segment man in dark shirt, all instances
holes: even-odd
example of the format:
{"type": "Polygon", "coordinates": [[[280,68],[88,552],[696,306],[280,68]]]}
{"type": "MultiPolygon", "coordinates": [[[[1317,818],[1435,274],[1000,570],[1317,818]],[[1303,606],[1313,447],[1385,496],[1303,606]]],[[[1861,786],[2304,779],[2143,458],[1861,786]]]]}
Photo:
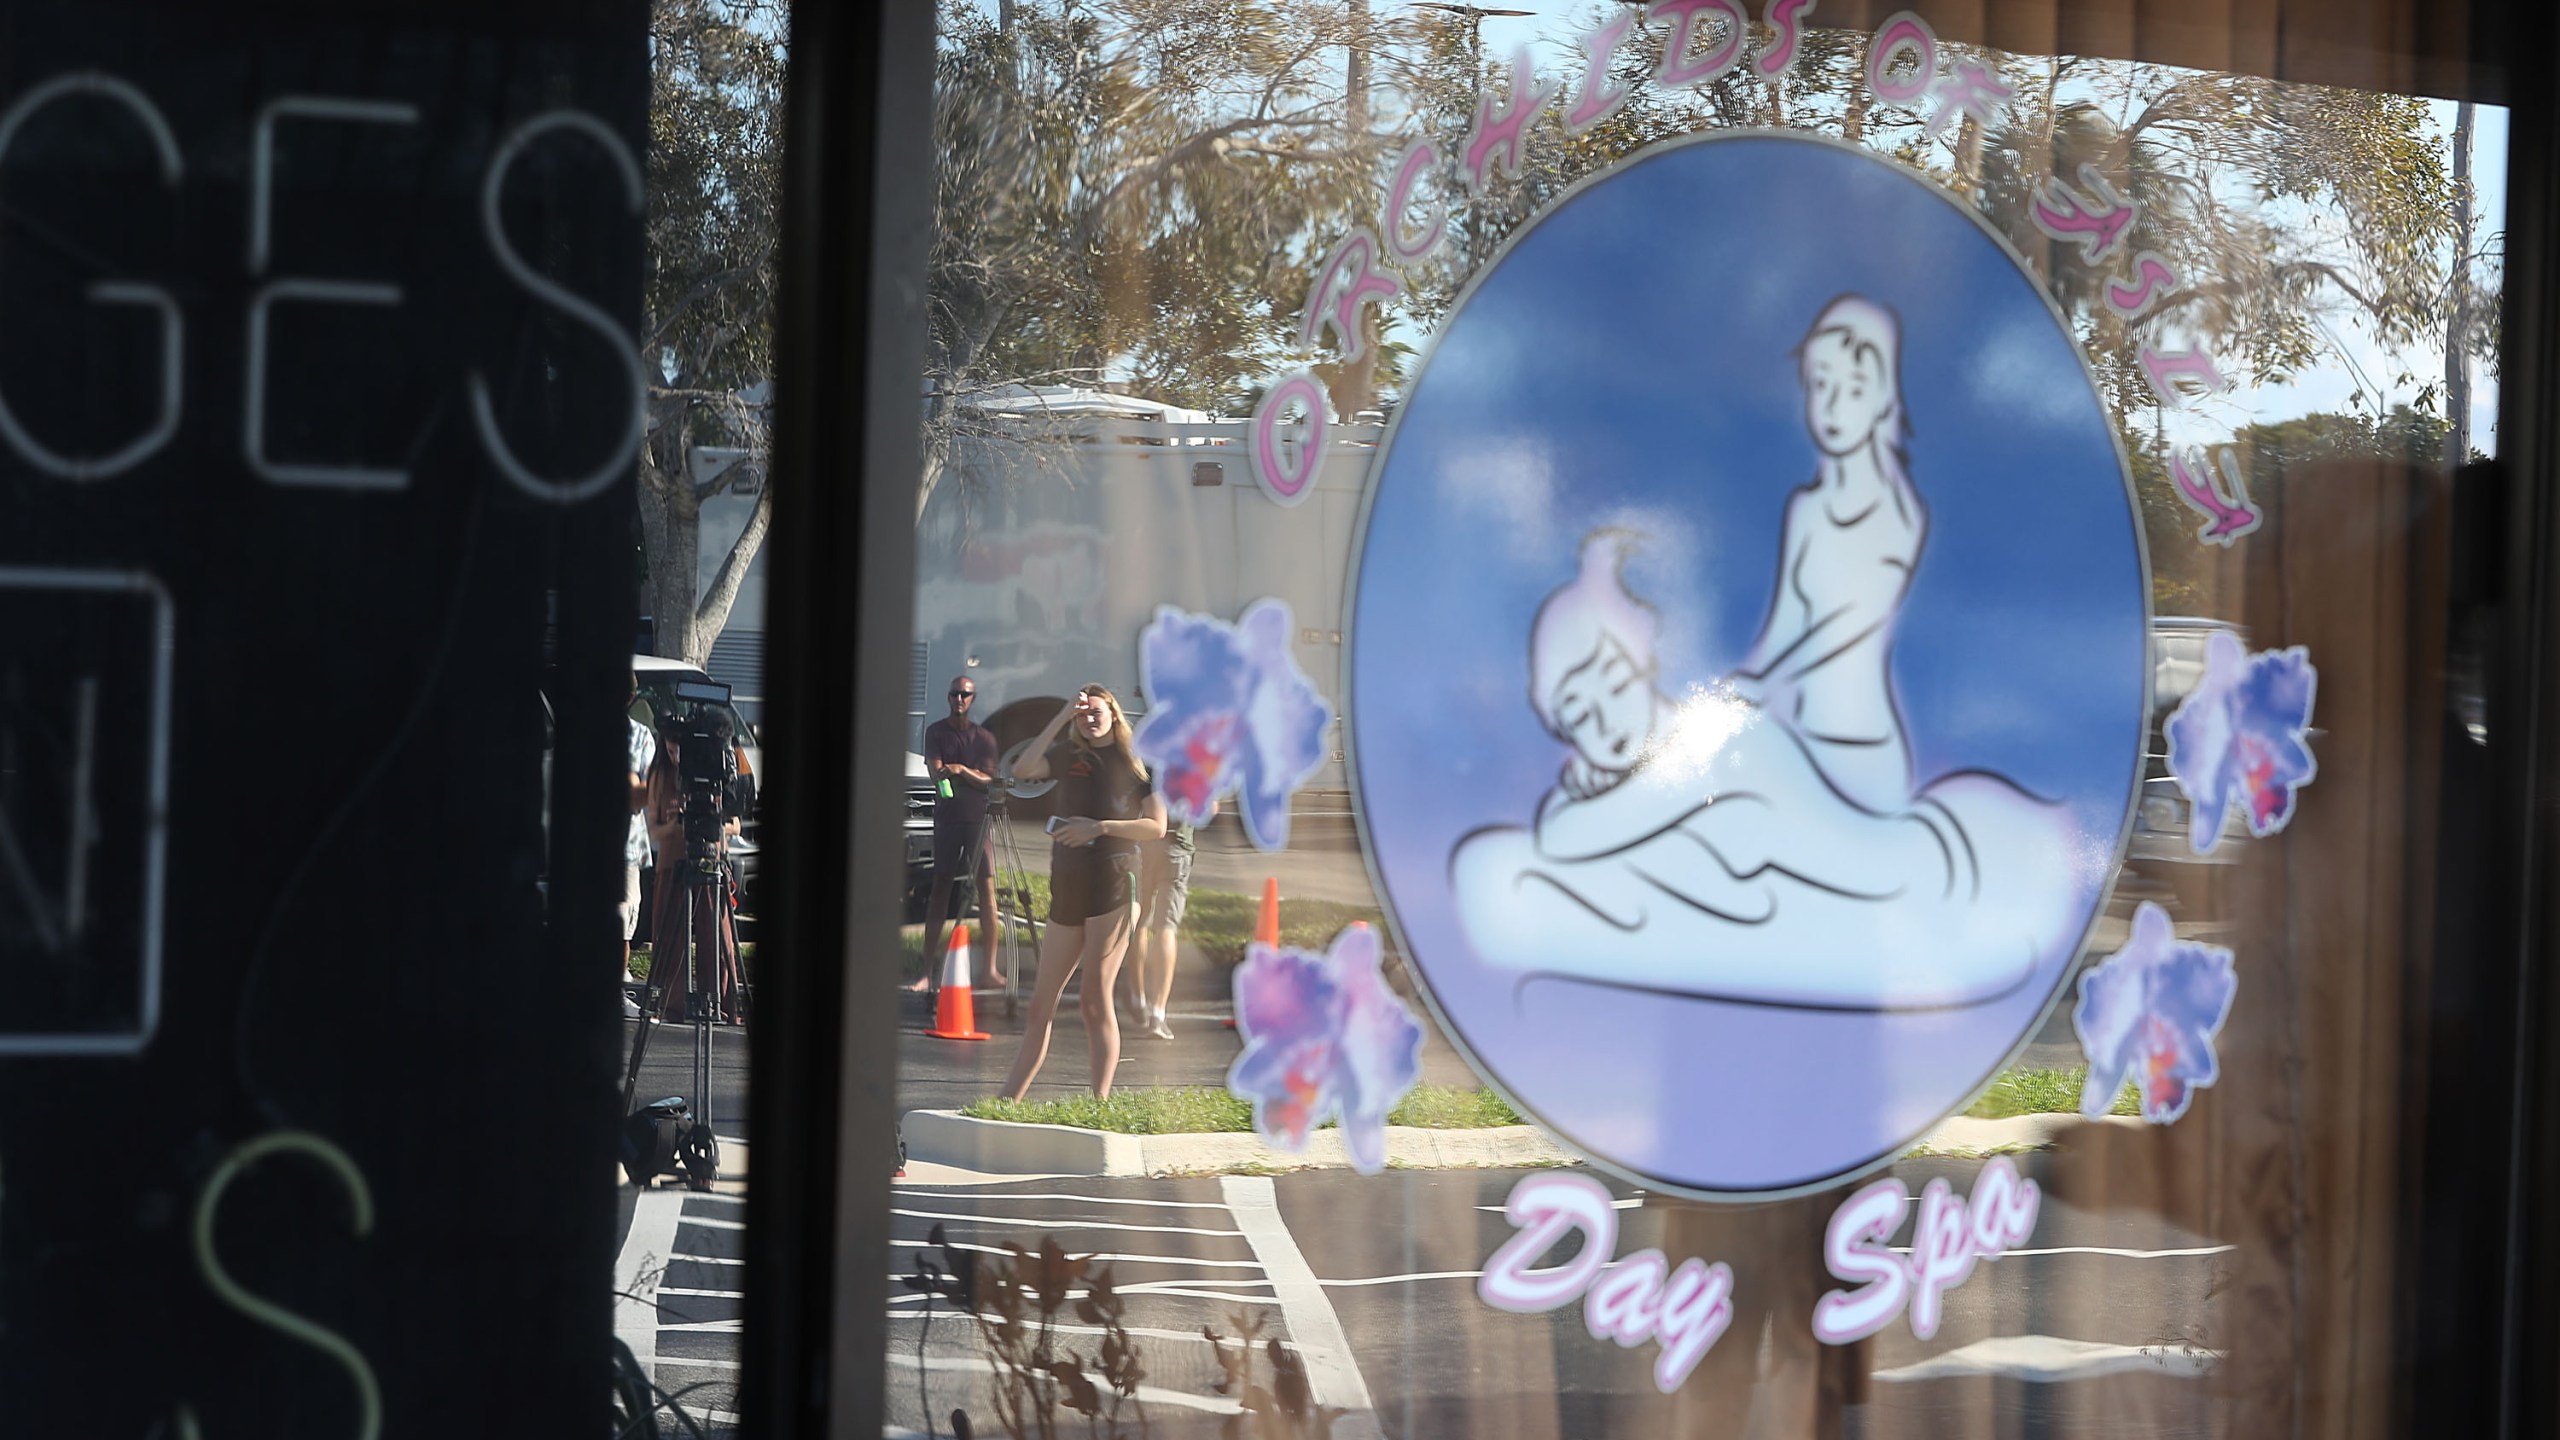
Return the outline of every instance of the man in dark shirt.
{"type": "MultiPolygon", "coordinates": [[[[970,718],[976,694],[974,682],[963,675],[947,686],[948,717],[927,727],[923,742],[927,770],[936,782],[934,866],[927,920],[927,974],[909,987],[920,992],[938,985],[952,884],[970,879],[977,890],[979,923],[974,950],[986,956],[991,967],[997,944],[995,886],[987,833],[988,787],[993,783],[1000,756],[994,734],[970,718]]],[[[992,973],[973,968],[973,974],[992,973]]]]}

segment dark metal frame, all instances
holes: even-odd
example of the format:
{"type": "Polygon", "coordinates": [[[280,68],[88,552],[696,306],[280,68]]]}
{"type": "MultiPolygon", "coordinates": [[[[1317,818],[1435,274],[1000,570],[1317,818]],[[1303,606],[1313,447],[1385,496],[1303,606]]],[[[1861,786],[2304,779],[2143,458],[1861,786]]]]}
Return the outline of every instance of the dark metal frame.
{"type": "Polygon", "coordinates": [[[769,594],[765,926],[749,1135],[755,1198],[748,1235],[741,1407],[753,1432],[771,1436],[878,1435],[883,1402],[889,1187],[894,1161],[895,1006],[891,1001],[899,914],[915,477],[920,467],[917,387],[925,332],[922,285],[929,236],[932,165],[915,140],[930,131],[933,5],[914,0],[869,5],[810,0],[793,6],[776,345],[777,395],[769,594]]]}

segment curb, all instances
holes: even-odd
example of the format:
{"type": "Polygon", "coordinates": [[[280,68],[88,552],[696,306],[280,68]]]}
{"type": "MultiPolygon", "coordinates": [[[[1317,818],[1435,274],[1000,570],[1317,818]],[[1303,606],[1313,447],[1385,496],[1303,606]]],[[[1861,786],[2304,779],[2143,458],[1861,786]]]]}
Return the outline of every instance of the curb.
{"type": "MultiPolygon", "coordinates": [[[[1181,1171],[1219,1171],[1259,1165],[1275,1169],[1350,1168],[1348,1153],[1339,1129],[1317,1131],[1302,1154],[1282,1151],[1245,1132],[1132,1135],[1063,1126],[976,1119],[950,1109],[906,1111],[902,1128],[911,1159],[987,1174],[1138,1177],[1181,1171]]],[[[1532,1125],[1474,1129],[1386,1126],[1389,1166],[1429,1169],[1490,1168],[1583,1163],[1583,1157],[1532,1125]]],[[[2090,1121],[2076,1114],[2036,1114],[1993,1120],[1951,1117],[1919,1140],[1916,1150],[1943,1155],[1986,1154],[2006,1150],[2051,1148],[2072,1128],[2096,1125],[2142,1128],[2145,1122],[2130,1116],[2090,1121]]]]}
{"type": "MultiPolygon", "coordinates": [[[[984,1173],[1135,1177],[1178,1171],[1215,1171],[1257,1165],[1273,1168],[1349,1168],[1350,1159],[1339,1129],[1316,1131],[1303,1154],[1277,1150],[1250,1133],[1131,1135],[1059,1126],[975,1119],[951,1110],[910,1110],[901,1120],[910,1158],[984,1173]]],[[[1503,1167],[1578,1162],[1578,1156],[1531,1125],[1458,1130],[1386,1126],[1388,1164],[1417,1168],[1503,1167]]]]}

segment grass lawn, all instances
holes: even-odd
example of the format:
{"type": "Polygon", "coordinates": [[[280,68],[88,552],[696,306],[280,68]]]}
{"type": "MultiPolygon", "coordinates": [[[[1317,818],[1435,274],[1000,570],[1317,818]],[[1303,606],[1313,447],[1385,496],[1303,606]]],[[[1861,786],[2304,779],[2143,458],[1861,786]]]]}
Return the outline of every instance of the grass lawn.
{"type": "MultiPolygon", "coordinates": [[[[628,971],[633,979],[646,981],[650,973],[653,951],[651,944],[634,947],[628,971]]],[[[752,979],[752,969],[758,943],[753,941],[741,941],[738,947],[743,978],[752,979]]]]}
{"type": "MultiPolygon", "coordinates": [[[[1250,1103],[1224,1090],[1202,1088],[1121,1090],[1105,1101],[1088,1096],[1036,1101],[983,1100],[964,1107],[961,1113],[976,1118],[1061,1125],[1139,1135],[1216,1132],[1249,1132],[1252,1128],[1250,1103]]],[[[1419,1086],[1388,1116],[1388,1124],[1443,1129],[1487,1128],[1525,1123],[1502,1099],[1486,1089],[1419,1086]]]]}
{"type": "MultiPolygon", "coordinates": [[[[1259,915],[1260,895],[1195,888],[1190,894],[1181,933],[1213,961],[1230,967],[1241,963],[1259,915]]],[[[1282,945],[1321,952],[1351,922],[1364,921],[1384,934],[1383,916],[1376,908],[1334,902],[1288,898],[1284,895],[1279,904],[1280,937],[1282,945]]]]}
{"type": "MultiPolygon", "coordinates": [[[[1977,1102],[1965,1113],[1972,1119],[2000,1119],[2032,1114],[2077,1113],[2087,1072],[2085,1066],[2053,1069],[2019,1069],[2002,1072],[1977,1102]]],[[[2110,1113],[2119,1116],[2139,1115],[2138,1095],[2130,1081],[2119,1094],[2110,1113]]]]}
{"type": "MultiPolygon", "coordinates": [[[[1036,1101],[981,1100],[964,1107],[961,1113],[977,1118],[1060,1125],[1141,1135],[1213,1132],[1245,1132],[1252,1129],[1250,1103],[1222,1089],[1196,1088],[1123,1088],[1105,1101],[1086,1096],[1036,1101]]],[[[1486,1088],[1419,1086],[1389,1116],[1389,1124],[1444,1129],[1488,1128],[1526,1123],[1499,1095],[1486,1088]]],[[[1972,1118],[1995,1119],[2031,1114],[2076,1112],[2085,1069],[2019,1069],[2003,1073],[1968,1113],[1972,1118]]],[[[2129,1085],[2111,1113],[2137,1115],[2136,1095],[2129,1085]]]]}

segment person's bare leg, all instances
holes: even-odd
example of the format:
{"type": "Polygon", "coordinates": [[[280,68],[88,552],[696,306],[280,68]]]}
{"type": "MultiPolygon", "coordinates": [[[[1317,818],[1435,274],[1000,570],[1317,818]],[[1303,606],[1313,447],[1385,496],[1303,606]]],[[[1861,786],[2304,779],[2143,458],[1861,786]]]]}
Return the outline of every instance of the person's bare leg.
{"type": "Polygon", "coordinates": [[[1053,920],[1044,934],[1032,998],[1021,1043],[1000,1096],[1020,1100],[1045,1060],[1052,1023],[1065,986],[1082,958],[1085,933],[1091,926],[1061,924],[1053,920]]]}
{"type": "Polygon", "coordinates": [[[1129,945],[1132,921],[1129,906],[1121,905],[1106,916],[1093,917],[1083,928],[1082,957],[1089,969],[1080,996],[1092,1069],[1092,1086],[1097,1098],[1108,1098],[1119,1057],[1120,1037],[1114,1005],[1114,986],[1129,945]]]}
{"type": "Polygon", "coordinates": [[[945,926],[948,917],[950,887],[945,877],[937,870],[930,886],[924,955],[925,972],[905,987],[910,993],[922,993],[938,988],[945,926]]]}
{"type": "Polygon", "coordinates": [[[982,968],[972,959],[973,975],[985,977],[983,984],[973,983],[977,988],[990,989],[994,987],[1001,919],[996,906],[994,876],[982,868],[978,881],[978,930],[975,938],[986,958],[982,968]]]}
{"type": "Polygon", "coordinates": [[[1154,1017],[1163,1017],[1167,1007],[1177,959],[1178,936],[1174,926],[1167,924],[1151,928],[1147,933],[1150,968],[1147,974],[1147,1001],[1154,1017]]]}

